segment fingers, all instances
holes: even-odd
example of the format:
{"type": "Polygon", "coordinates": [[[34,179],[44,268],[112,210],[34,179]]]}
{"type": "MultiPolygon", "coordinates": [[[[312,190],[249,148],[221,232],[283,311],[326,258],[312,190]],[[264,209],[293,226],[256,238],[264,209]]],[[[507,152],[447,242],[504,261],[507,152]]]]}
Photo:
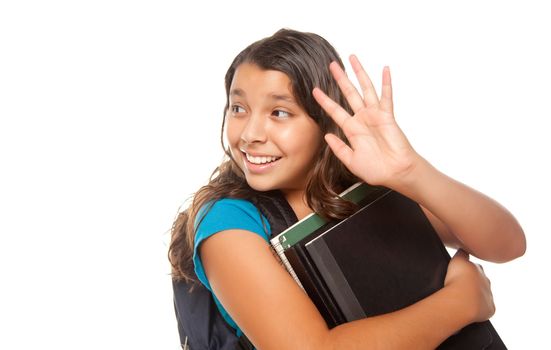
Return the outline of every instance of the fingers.
{"type": "Polygon", "coordinates": [[[381,98],[378,100],[376,91],[369,77],[363,68],[357,57],[354,55],[350,55],[350,60],[353,69],[357,77],[363,92],[364,97],[363,99],[366,106],[377,104],[384,110],[393,113],[393,99],[391,77],[390,72],[390,68],[387,66],[384,67],[382,81],[381,98]]]}
{"type": "Polygon", "coordinates": [[[332,150],[335,154],[338,159],[348,168],[351,163],[352,165],[353,150],[345,143],[340,139],[336,136],[332,134],[326,134],[325,139],[332,150]]]}
{"type": "Polygon", "coordinates": [[[383,70],[382,86],[381,95],[380,106],[385,110],[392,112],[393,110],[392,86],[391,81],[390,70],[388,66],[385,66],[383,70]]]}
{"type": "MultiPolygon", "coordinates": [[[[350,60],[353,69],[363,90],[363,98],[359,93],[337,62],[331,62],[329,68],[340,89],[350,105],[355,114],[365,107],[376,106],[378,110],[386,112],[380,116],[390,116],[393,120],[393,97],[390,70],[388,66],[384,66],[383,73],[381,95],[381,99],[378,98],[374,87],[370,79],[358,59],[355,55],[351,55],[350,60]]],[[[336,103],[318,88],[314,88],[313,93],[316,100],[341,128],[345,121],[350,115],[340,106],[336,103]]]]}
{"type": "Polygon", "coordinates": [[[478,269],[480,272],[485,278],[489,285],[490,287],[491,285],[491,281],[486,274],[482,265],[480,264],[476,264],[478,269]]]}
{"type": "Polygon", "coordinates": [[[455,252],[454,258],[456,257],[461,258],[468,261],[469,259],[469,254],[464,251],[465,250],[459,249],[455,252]]]}
{"type": "Polygon", "coordinates": [[[330,70],[338,85],[351,107],[354,112],[358,112],[361,108],[365,107],[364,102],[361,96],[346,75],[342,68],[334,61],[329,66],[330,70]]]}
{"type": "Polygon", "coordinates": [[[357,57],[354,55],[350,55],[350,62],[357,78],[363,93],[364,99],[366,106],[377,105],[379,102],[375,89],[369,77],[363,68],[357,57]]]}
{"type": "MultiPolygon", "coordinates": [[[[458,249],[453,258],[455,259],[456,257],[460,259],[462,259],[466,261],[469,261],[470,255],[462,249],[458,249]]],[[[486,275],[483,266],[480,264],[471,262],[471,263],[485,279],[488,283],[490,285],[491,285],[491,281],[489,279],[486,275]]]]}
{"type": "Polygon", "coordinates": [[[340,128],[342,128],[346,120],[351,117],[339,104],[335,102],[330,98],[322,91],[316,87],[313,91],[313,95],[316,100],[320,105],[331,117],[340,128]]]}

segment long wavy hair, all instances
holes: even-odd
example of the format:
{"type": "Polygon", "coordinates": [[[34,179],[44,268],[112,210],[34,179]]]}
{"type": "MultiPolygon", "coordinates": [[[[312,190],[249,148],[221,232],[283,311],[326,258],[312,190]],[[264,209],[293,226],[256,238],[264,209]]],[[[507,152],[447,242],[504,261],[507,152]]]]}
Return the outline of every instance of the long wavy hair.
{"type": "MultiPolygon", "coordinates": [[[[228,147],[224,144],[225,116],[229,106],[229,91],[237,67],[244,63],[254,64],[262,69],[280,71],[287,75],[292,83],[292,92],[297,102],[318,125],[322,136],[329,132],[335,134],[346,141],[344,134],[313,98],[312,91],[314,87],[318,87],[350,113],[351,109],[328,69],[330,63],[335,60],[344,70],[344,66],[336,50],[325,39],[316,34],[286,29],[281,29],[271,36],[255,42],[236,55],[225,76],[226,102],[221,130],[221,143],[226,156],[223,162],[213,172],[207,185],[203,186],[194,194],[192,203],[188,208],[177,215],[171,230],[171,241],[169,249],[169,259],[172,266],[172,277],[177,280],[197,281],[192,261],[195,233],[196,220],[199,210],[204,206],[222,198],[252,199],[262,194],[249,187],[242,171],[231,155],[228,147]]],[[[358,180],[336,157],[326,143],[322,140],[311,176],[307,184],[306,193],[307,204],[315,212],[328,219],[341,219],[351,214],[357,208],[354,204],[338,197],[339,193],[358,180]]]]}

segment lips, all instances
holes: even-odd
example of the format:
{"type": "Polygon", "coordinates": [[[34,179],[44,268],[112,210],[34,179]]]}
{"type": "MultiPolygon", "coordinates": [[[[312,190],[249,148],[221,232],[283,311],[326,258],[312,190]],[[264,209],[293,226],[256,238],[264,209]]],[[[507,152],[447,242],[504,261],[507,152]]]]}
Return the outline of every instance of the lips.
{"type": "Polygon", "coordinates": [[[249,173],[258,174],[262,174],[272,168],[277,162],[282,157],[277,156],[265,155],[255,154],[257,155],[252,155],[248,153],[241,150],[243,156],[244,164],[247,169],[249,173]]]}

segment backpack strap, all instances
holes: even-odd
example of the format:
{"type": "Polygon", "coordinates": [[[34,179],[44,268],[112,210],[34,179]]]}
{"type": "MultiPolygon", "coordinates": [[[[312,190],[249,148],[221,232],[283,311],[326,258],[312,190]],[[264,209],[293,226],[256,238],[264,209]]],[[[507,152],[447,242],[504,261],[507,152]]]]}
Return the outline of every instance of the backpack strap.
{"type": "Polygon", "coordinates": [[[269,221],[271,229],[271,237],[274,237],[298,221],[298,218],[289,204],[281,191],[277,190],[272,190],[274,191],[259,192],[257,197],[253,199],[253,202],[261,212],[269,221]]]}
{"type": "Polygon", "coordinates": [[[238,345],[236,346],[236,350],[253,350],[255,349],[253,344],[251,342],[245,335],[244,332],[238,339],[238,345]]]}

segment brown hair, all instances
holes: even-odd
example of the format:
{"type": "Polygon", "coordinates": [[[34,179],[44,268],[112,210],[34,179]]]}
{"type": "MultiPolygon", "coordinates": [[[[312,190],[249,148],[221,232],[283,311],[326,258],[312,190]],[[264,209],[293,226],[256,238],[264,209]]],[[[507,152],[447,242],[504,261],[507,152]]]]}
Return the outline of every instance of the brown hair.
{"type": "MultiPolygon", "coordinates": [[[[314,87],[319,87],[330,97],[351,113],[350,107],[327,68],[332,61],[336,61],[344,69],[343,63],[335,50],[325,39],[318,35],[286,29],[281,29],[271,36],[253,43],[237,55],[230,66],[225,76],[226,104],[224,108],[224,116],[229,108],[229,92],[234,74],[238,66],[243,63],[252,63],[266,70],[276,70],[285,73],[292,82],[292,92],[297,102],[319,126],[322,135],[331,132],[346,141],[344,134],[314,99],[311,93],[314,87]]],[[[173,270],[173,278],[177,279],[196,280],[192,259],[195,234],[196,220],[199,210],[208,203],[212,203],[221,198],[233,198],[250,199],[260,194],[248,186],[243,173],[232,157],[229,150],[224,144],[224,136],[225,116],[221,130],[221,143],[227,157],[213,172],[207,185],[200,188],[195,194],[192,202],[188,209],[178,214],[171,231],[172,236],[169,251],[169,257],[173,270]]],[[[349,215],[355,210],[355,205],[338,197],[340,192],[358,180],[336,157],[326,143],[322,141],[316,159],[320,159],[315,165],[306,188],[306,200],[311,209],[325,218],[339,219],[349,215]]]]}

